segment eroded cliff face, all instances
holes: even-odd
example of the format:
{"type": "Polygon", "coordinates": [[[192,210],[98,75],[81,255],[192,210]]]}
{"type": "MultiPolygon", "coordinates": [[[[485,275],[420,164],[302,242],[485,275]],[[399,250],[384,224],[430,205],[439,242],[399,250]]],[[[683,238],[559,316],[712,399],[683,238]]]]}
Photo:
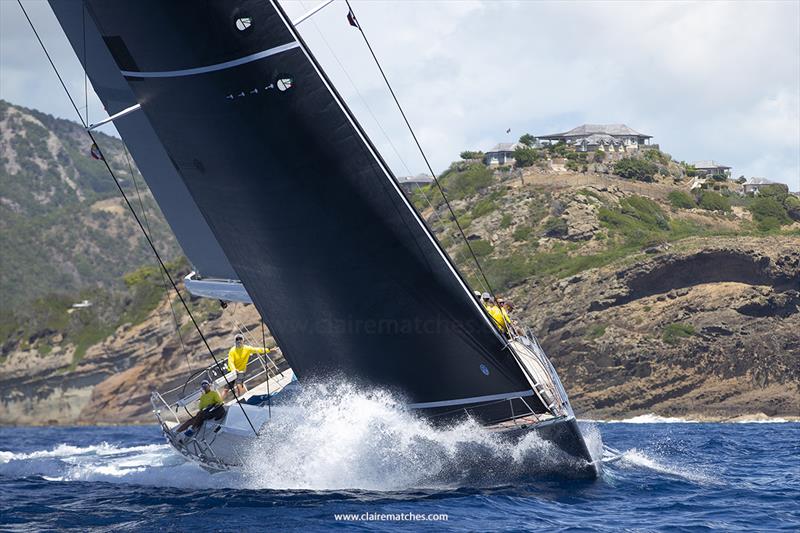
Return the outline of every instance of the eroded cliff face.
{"type": "Polygon", "coordinates": [[[521,305],[517,316],[529,320],[561,374],[576,411],[587,417],[616,418],[650,412],[671,416],[726,418],[763,413],[769,416],[798,416],[800,412],[800,251],[797,238],[769,237],[754,239],[698,239],[681,243],[679,250],[668,250],[654,257],[642,256],[631,267],[594,269],[557,282],[518,286],[510,292],[511,299],[521,305]]]}
{"type": "MultiPolygon", "coordinates": [[[[0,424],[88,424],[154,422],[149,394],[154,390],[166,390],[182,384],[191,372],[208,366],[212,361],[201,340],[185,318],[181,322],[181,336],[177,334],[167,299],[141,323],[123,325],[108,339],[91,347],[75,367],[71,367],[74,345],[56,346],[46,356],[31,350],[13,352],[0,368],[0,388],[3,392],[0,402],[0,424]]],[[[225,360],[234,334],[241,329],[254,332],[249,338],[250,343],[260,345],[260,319],[253,306],[230,306],[219,317],[203,322],[200,327],[219,360],[225,360]]],[[[278,363],[282,364],[282,357],[273,354],[278,363]]],[[[272,337],[267,337],[268,346],[272,345],[272,337]]]]}

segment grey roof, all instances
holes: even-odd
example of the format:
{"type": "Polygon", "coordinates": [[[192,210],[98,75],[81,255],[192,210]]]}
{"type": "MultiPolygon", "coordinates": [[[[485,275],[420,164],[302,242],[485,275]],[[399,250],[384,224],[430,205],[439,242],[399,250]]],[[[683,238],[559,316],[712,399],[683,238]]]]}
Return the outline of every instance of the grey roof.
{"type": "Polygon", "coordinates": [[[431,177],[432,176],[422,173],[415,176],[408,176],[398,177],[397,179],[400,184],[407,183],[431,183],[435,180],[431,177]]]}
{"type": "Polygon", "coordinates": [[[539,137],[544,139],[553,138],[578,137],[584,137],[596,134],[602,134],[614,136],[634,136],[646,138],[652,138],[652,136],[640,133],[636,131],[624,124],[584,124],[566,132],[547,135],[539,137]]]}
{"type": "Polygon", "coordinates": [[[486,154],[501,152],[511,152],[515,151],[519,147],[527,147],[521,143],[517,142],[511,143],[500,143],[496,144],[493,148],[487,151],[486,154]]]}
{"type": "Polygon", "coordinates": [[[691,164],[698,170],[709,169],[714,169],[719,168],[730,169],[731,167],[725,165],[711,160],[702,160],[700,161],[696,161],[691,164]]]}
{"type": "Polygon", "coordinates": [[[747,185],[764,185],[777,184],[777,183],[762,177],[752,177],[744,184],[747,185]]]}

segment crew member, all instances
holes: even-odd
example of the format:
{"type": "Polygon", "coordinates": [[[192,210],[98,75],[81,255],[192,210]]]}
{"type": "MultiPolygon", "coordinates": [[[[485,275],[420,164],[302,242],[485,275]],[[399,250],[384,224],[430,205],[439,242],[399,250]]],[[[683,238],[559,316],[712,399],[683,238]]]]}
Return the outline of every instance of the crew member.
{"type": "MultiPolygon", "coordinates": [[[[236,370],[236,377],[230,384],[232,389],[237,395],[241,395],[245,393],[247,389],[244,383],[246,375],[247,365],[250,357],[253,353],[264,354],[270,351],[267,349],[249,346],[244,344],[244,340],[242,334],[238,334],[234,336],[235,345],[229,350],[228,359],[228,372],[236,370]]],[[[228,392],[223,391],[223,396],[228,392]]]]}
{"type": "Polygon", "coordinates": [[[207,379],[201,382],[201,388],[203,392],[199,398],[198,405],[199,411],[195,416],[184,422],[176,429],[176,433],[181,433],[191,425],[193,431],[197,431],[204,421],[210,419],[218,420],[224,417],[225,411],[224,405],[219,393],[211,388],[211,384],[207,379]]]}
{"type": "Polygon", "coordinates": [[[508,316],[496,303],[488,292],[484,292],[482,296],[482,302],[487,311],[497,326],[504,334],[508,334],[508,324],[510,320],[507,321],[508,316]]]}

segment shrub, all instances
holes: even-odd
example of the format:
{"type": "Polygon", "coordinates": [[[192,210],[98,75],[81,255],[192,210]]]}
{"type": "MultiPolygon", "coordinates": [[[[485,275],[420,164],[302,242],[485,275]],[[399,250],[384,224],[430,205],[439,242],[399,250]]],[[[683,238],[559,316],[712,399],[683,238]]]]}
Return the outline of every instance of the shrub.
{"type": "Polygon", "coordinates": [[[596,150],[598,151],[595,151],[592,158],[594,162],[599,163],[600,163],[604,161],[606,157],[606,153],[605,152],[601,150],[596,150]]]}
{"type": "Polygon", "coordinates": [[[672,207],[682,209],[690,209],[695,207],[695,202],[693,198],[687,193],[683,191],[673,191],[668,194],[668,199],[672,207]]]}
{"type": "Polygon", "coordinates": [[[606,330],[606,325],[595,325],[589,329],[587,336],[591,339],[595,339],[600,337],[604,335],[606,330]]]}
{"type": "Polygon", "coordinates": [[[524,148],[519,147],[514,151],[515,165],[518,167],[529,167],[533,165],[543,158],[539,150],[530,147],[524,148]]]}
{"type": "Polygon", "coordinates": [[[796,221],[800,221],[800,198],[792,195],[788,195],[784,200],[784,206],[789,217],[790,218],[796,221]]]}
{"type": "Polygon", "coordinates": [[[709,191],[703,191],[699,199],[698,204],[700,208],[711,211],[727,212],[731,212],[731,204],[729,199],[715,192],[709,191]]]}
{"type": "Polygon", "coordinates": [[[788,195],[788,186],[781,184],[769,184],[763,186],[759,188],[758,192],[758,196],[763,197],[774,197],[781,201],[788,195]]]}
{"type": "Polygon", "coordinates": [[[533,229],[528,226],[517,226],[513,232],[512,236],[515,241],[523,241],[527,240],[533,229]]]}
{"type": "Polygon", "coordinates": [[[551,155],[557,157],[566,157],[569,152],[568,148],[565,142],[561,141],[553,145],[549,145],[547,148],[551,155]]]}
{"type": "Polygon", "coordinates": [[[678,344],[681,340],[692,336],[696,334],[696,330],[692,325],[681,323],[673,323],[664,327],[662,334],[662,340],[666,343],[672,345],[678,344]]]}
{"type": "Polygon", "coordinates": [[[657,173],[658,169],[657,165],[647,160],[627,157],[618,161],[614,166],[614,173],[626,179],[629,179],[648,182],[653,182],[653,176],[657,173]]]}
{"type": "Polygon", "coordinates": [[[485,165],[474,163],[468,164],[462,169],[452,168],[445,173],[440,179],[440,183],[447,193],[448,197],[455,200],[474,194],[480,190],[485,188],[493,183],[493,173],[485,165]]]}
{"type": "Polygon", "coordinates": [[[489,255],[493,252],[493,246],[488,241],[482,240],[470,241],[470,246],[472,249],[472,251],[476,256],[481,257],[489,255]]]}
{"type": "Polygon", "coordinates": [[[505,229],[511,226],[512,220],[512,216],[508,213],[504,213],[502,217],[500,223],[500,228],[505,229]]]}
{"type": "Polygon", "coordinates": [[[473,208],[471,213],[473,219],[475,219],[492,212],[497,209],[497,205],[492,198],[484,198],[475,204],[473,208]]]}
{"type": "Polygon", "coordinates": [[[567,170],[576,171],[574,172],[580,171],[581,167],[580,163],[577,162],[572,160],[567,161],[567,162],[565,166],[567,170]]]}
{"type": "Polygon", "coordinates": [[[764,197],[760,196],[755,198],[749,207],[749,209],[760,230],[767,231],[780,227],[781,225],[790,224],[792,221],[787,212],[786,208],[774,197],[764,197]]]}
{"type": "Polygon", "coordinates": [[[727,180],[727,175],[722,173],[716,173],[711,176],[711,179],[714,181],[723,182],[727,180]]]}
{"type": "Polygon", "coordinates": [[[643,197],[634,196],[621,200],[619,208],[613,208],[601,207],[598,211],[598,218],[604,226],[619,233],[624,237],[627,244],[633,246],[641,246],[653,241],[653,239],[663,236],[664,232],[670,229],[669,218],[654,201],[643,197]]]}

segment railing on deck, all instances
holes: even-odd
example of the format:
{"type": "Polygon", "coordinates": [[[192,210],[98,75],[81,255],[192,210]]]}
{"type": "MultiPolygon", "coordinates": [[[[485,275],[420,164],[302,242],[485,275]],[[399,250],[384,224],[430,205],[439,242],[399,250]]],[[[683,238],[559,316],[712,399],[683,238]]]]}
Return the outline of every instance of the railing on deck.
{"type": "MultiPolygon", "coordinates": [[[[182,384],[163,392],[153,391],[151,398],[151,402],[156,411],[166,408],[178,424],[194,415],[192,411],[201,393],[201,383],[205,380],[211,381],[213,390],[220,390],[226,388],[228,383],[233,383],[236,377],[236,371],[227,372],[226,361],[221,361],[219,366],[215,363],[190,375],[182,384]]],[[[258,365],[259,370],[255,373],[250,371],[244,383],[248,390],[256,387],[282,373],[280,369],[268,354],[254,354],[248,361],[248,367],[252,369],[251,364],[258,365]]]]}

